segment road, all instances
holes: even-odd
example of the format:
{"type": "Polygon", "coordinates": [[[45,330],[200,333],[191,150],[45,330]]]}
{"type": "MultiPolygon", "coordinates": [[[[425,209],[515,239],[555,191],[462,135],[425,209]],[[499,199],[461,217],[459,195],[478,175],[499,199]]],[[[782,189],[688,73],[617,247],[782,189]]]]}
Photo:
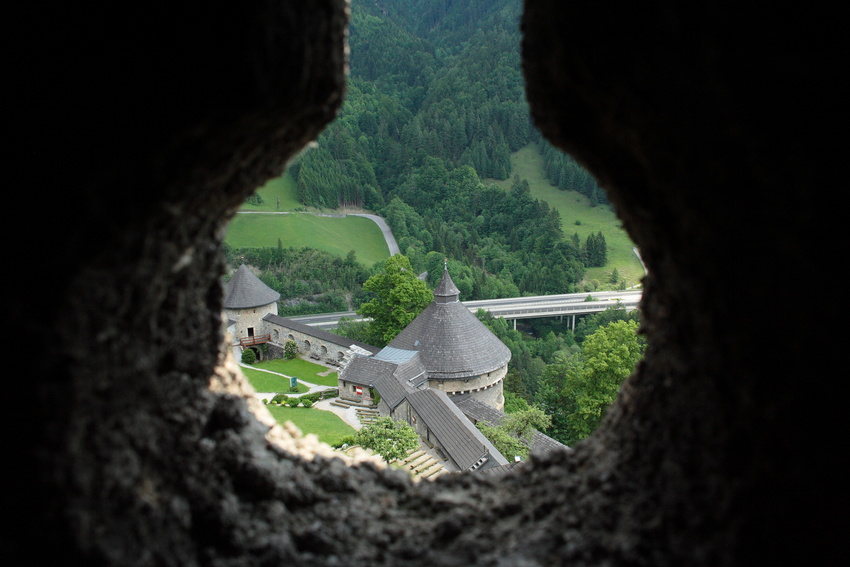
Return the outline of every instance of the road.
{"type": "Polygon", "coordinates": [[[358,216],[370,219],[378,225],[382,232],[385,240],[388,246],[390,255],[400,254],[399,248],[390,228],[382,217],[377,215],[361,213],[348,213],[352,216],[358,216]]]}

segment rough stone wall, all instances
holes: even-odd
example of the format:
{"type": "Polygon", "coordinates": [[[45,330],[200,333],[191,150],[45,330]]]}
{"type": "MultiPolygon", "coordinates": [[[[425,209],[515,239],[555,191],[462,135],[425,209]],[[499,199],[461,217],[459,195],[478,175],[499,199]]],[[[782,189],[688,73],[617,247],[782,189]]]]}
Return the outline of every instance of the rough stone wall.
{"type": "Polygon", "coordinates": [[[301,353],[307,355],[314,353],[323,359],[338,362],[343,358],[350,345],[335,344],[297,330],[266,321],[262,323],[266,333],[273,335],[271,339],[279,341],[282,345],[288,340],[295,340],[301,353]],[[321,350],[324,346],[324,352],[321,350]]]}
{"type": "Polygon", "coordinates": [[[269,314],[277,315],[277,302],[265,306],[249,309],[224,309],[225,317],[235,321],[234,334],[237,340],[248,337],[248,328],[253,328],[255,336],[266,334],[270,334],[267,324],[263,321],[263,317],[269,314]]]}
{"type": "Polygon", "coordinates": [[[273,426],[251,397],[222,343],[220,238],[235,207],[331,121],[343,95],[345,4],[338,0],[262,2],[181,11],[147,6],[118,21],[70,4],[31,18],[10,14],[13,44],[7,85],[16,97],[9,105],[28,126],[16,139],[21,177],[9,180],[14,192],[40,184],[39,226],[23,242],[18,228],[4,240],[26,246],[7,258],[27,293],[4,293],[10,328],[29,338],[56,329],[34,357],[15,356],[6,381],[8,455],[2,505],[9,528],[0,534],[4,564],[190,565],[668,565],[837,564],[843,557],[844,435],[838,435],[845,403],[837,394],[842,310],[831,302],[809,301],[803,308],[792,298],[819,296],[811,278],[833,264],[845,238],[838,193],[846,88],[840,77],[844,19],[826,9],[751,11],[739,4],[647,2],[619,5],[526,1],[524,63],[532,112],[543,134],[587,164],[605,186],[649,267],[642,310],[647,356],[596,434],[572,452],[534,459],[499,481],[458,474],[414,485],[405,474],[327,457],[326,447],[273,426]],[[54,299],[32,306],[21,297],[54,299]]]}
{"type": "Polygon", "coordinates": [[[497,409],[502,409],[504,404],[503,387],[503,380],[507,372],[507,365],[486,374],[471,378],[467,380],[428,380],[429,387],[441,390],[450,395],[469,393],[474,397],[487,404],[497,409]]]}

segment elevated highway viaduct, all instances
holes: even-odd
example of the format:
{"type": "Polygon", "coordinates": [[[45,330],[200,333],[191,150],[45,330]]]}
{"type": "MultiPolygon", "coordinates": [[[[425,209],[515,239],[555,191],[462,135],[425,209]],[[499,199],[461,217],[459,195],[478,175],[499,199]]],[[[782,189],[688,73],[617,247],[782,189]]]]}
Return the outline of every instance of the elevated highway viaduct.
{"type": "MultiPolygon", "coordinates": [[[[495,316],[514,321],[514,327],[518,319],[571,316],[573,328],[576,316],[601,312],[619,303],[627,310],[636,309],[639,305],[642,293],[639,289],[638,290],[618,291],[534,296],[468,301],[462,303],[474,314],[479,308],[489,312],[495,316]]],[[[361,319],[355,311],[342,312],[289,317],[296,321],[328,330],[336,327],[340,318],[344,317],[354,320],[361,319]]]]}

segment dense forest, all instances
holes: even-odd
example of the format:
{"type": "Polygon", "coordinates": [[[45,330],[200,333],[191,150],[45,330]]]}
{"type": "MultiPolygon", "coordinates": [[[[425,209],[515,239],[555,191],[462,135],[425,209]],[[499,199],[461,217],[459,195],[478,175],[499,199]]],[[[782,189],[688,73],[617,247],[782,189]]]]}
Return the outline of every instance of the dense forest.
{"type": "MultiPolygon", "coordinates": [[[[415,0],[352,1],[350,33],[350,70],[345,101],[337,117],[313,144],[289,165],[300,203],[320,208],[355,207],[374,211],[386,218],[413,273],[422,275],[433,290],[446,262],[463,300],[584,291],[580,286],[586,268],[606,265],[606,244],[604,234],[564,235],[558,211],[531,196],[528,182],[511,172],[511,154],[533,142],[540,148],[546,176],[553,186],[580,192],[594,205],[609,204],[593,177],[574,160],[548,144],[531,124],[520,65],[520,0],[439,1],[415,0]],[[492,183],[509,180],[507,189],[492,183]]],[[[645,347],[635,333],[638,314],[617,309],[581,319],[574,330],[555,320],[531,321],[521,333],[504,321],[479,312],[479,316],[513,352],[505,386],[508,411],[540,407],[552,419],[548,434],[569,445],[584,437],[595,427],[625,376],[631,372],[645,347]],[[613,355],[603,346],[613,341],[620,345],[613,355]]],[[[398,269],[388,260],[365,269],[351,253],[345,260],[310,249],[278,249],[227,250],[232,265],[245,261],[261,271],[260,279],[283,295],[279,312],[285,315],[358,309],[375,316],[376,290],[398,269]]],[[[344,321],[336,332],[380,346],[392,337],[386,328],[370,328],[368,324],[344,321]]]]}
{"type": "MultiPolygon", "coordinates": [[[[345,101],[337,117],[318,139],[289,166],[301,204],[320,208],[357,207],[374,211],[386,218],[402,250],[418,273],[429,272],[429,284],[435,285],[444,259],[448,258],[463,300],[579,291],[586,269],[607,264],[605,238],[600,232],[581,241],[577,235],[564,235],[558,212],[531,196],[527,182],[511,173],[510,154],[534,141],[541,149],[546,173],[552,185],[585,193],[592,203],[606,204],[605,196],[591,175],[569,156],[547,144],[531,124],[520,65],[520,0],[481,0],[476,2],[388,0],[375,2],[353,1],[350,30],[350,70],[345,101]],[[492,184],[493,180],[511,180],[509,191],[492,184]]],[[[287,262],[257,259],[262,280],[285,296],[280,311],[288,315],[355,309],[364,299],[361,281],[325,276],[321,269],[282,269],[284,265],[304,259],[292,251],[287,262]]],[[[259,253],[236,249],[229,256],[250,257],[259,253]]],[[[325,265],[332,260],[316,253],[313,261],[325,265]]]]}
{"type": "Polygon", "coordinates": [[[487,181],[512,179],[510,154],[533,141],[543,148],[545,169],[553,186],[580,191],[596,203],[605,203],[605,196],[591,176],[568,156],[546,144],[530,122],[520,66],[519,0],[485,0],[473,3],[388,0],[376,3],[355,0],[352,6],[350,72],[346,100],[336,120],[320,136],[315,147],[303,153],[289,168],[297,183],[298,199],[307,206],[322,207],[354,206],[374,210],[387,219],[404,253],[418,272],[428,271],[431,251],[458,263],[464,301],[520,294],[568,293],[576,290],[586,267],[605,264],[604,254],[588,252],[589,242],[577,242],[562,233],[560,217],[545,203],[532,198],[524,181],[515,177],[508,192],[487,181]]]}

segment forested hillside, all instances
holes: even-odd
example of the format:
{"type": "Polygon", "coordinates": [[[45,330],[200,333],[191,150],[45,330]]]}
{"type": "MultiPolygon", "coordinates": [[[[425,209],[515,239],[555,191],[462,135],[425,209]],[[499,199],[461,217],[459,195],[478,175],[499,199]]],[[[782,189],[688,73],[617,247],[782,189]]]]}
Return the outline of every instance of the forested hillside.
{"type": "MultiPolygon", "coordinates": [[[[336,333],[382,346],[416,314],[409,309],[395,309],[407,317],[376,329],[376,310],[387,309],[375,289],[403,264],[407,281],[426,271],[428,288],[434,289],[446,263],[463,300],[589,291],[580,287],[587,268],[606,266],[607,248],[603,232],[566,235],[558,211],[532,196],[528,181],[512,172],[511,155],[533,142],[540,151],[546,177],[555,188],[581,192],[592,206],[608,204],[593,177],[574,160],[549,145],[531,125],[520,66],[519,0],[442,1],[388,0],[377,2],[353,1],[350,33],[351,67],[346,100],[337,118],[289,168],[299,201],[303,206],[321,208],[353,207],[374,210],[387,220],[404,256],[373,264],[371,271],[357,263],[353,252],[343,259],[308,249],[227,250],[233,259],[237,256],[262,270],[262,280],[283,294],[282,315],[358,309],[374,322],[344,322],[336,333]]],[[[523,331],[481,312],[479,316],[510,349],[513,356],[505,383],[508,412],[534,405],[552,418],[547,433],[570,445],[590,434],[643,352],[644,344],[635,334],[639,313],[617,309],[582,319],[574,330],[554,319],[525,322],[523,331]]],[[[432,298],[418,280],[418,294],[410,294],[420,311],[432,298]]]]}
{"type": "Polygon", "coordinates": [[[572,159],[549,147],[532,126],[525,97],[519,57],[520,0],[483,0],[475,3],[389,0],[377,3],[354,0],[350,32],[351,69],[346,100],[338,117],[318,139],[318,146],[304,153],[289,169],[297,184],[297,196],[304,205],[319,207],[357,206],[377,211],[387,219],[402,250],[417,271],[427,271],[435,253],[457,262],[457,280],[468,281],[461,299],[467,300],[511,295],[572,292],[584,275],[584,267],[605,264],[604,254],[588,253],[588,244],[564,237],[557,211],[530,196],[526,182],[515,178],[508,192],[487,183],[488,179],[504,180],[512,178],[510,154],[535,140],[543,149],[547,174],[554,186],[581,191],[599,203],[605,199],[592,177],[572,159]]]}

